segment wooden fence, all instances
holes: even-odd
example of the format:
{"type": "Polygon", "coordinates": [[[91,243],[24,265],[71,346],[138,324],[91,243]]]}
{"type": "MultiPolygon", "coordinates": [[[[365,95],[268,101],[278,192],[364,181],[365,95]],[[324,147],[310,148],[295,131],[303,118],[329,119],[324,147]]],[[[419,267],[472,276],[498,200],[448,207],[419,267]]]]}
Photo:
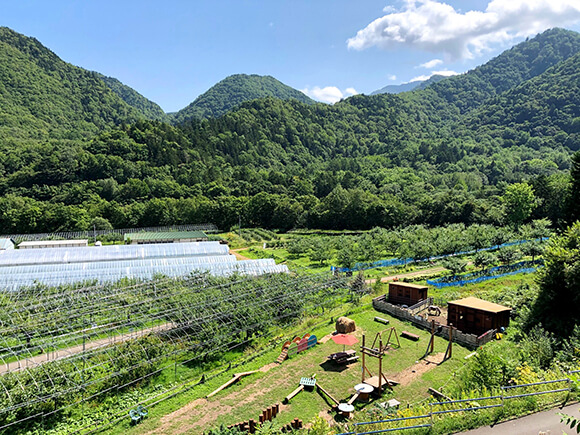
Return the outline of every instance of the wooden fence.
{"type": "Polygon", "coordinates": [[[422,311],[426,309],[430,306],[433,305],[433,297],[429,297],[426,299],[418,302],[412,306],[408,308],[407,307],[407,311],[413,315],[415,315],[422,311]]]}
{"type": "MultiPolygon", "coordinates": [[[[372,303],[375,310],[389,314],[399,319],[409,321],[419,328],[431,331],[432,326],[430,322],[422,317],[412,313],[407,309],[401,308],[388,302],[385,295],[383,295],[373,299],[372,303]]],[[[491,330],[484,334],[478,337],[477,335],[464,333],[454,328],[453,335],[453,341],[458,343],[471,349],[475,349],[492,340],[495,334],[496,330],[491,330]]],[[[437,323],[436,334],[444,338],[449,338],[449,326],[437,323]]]]}

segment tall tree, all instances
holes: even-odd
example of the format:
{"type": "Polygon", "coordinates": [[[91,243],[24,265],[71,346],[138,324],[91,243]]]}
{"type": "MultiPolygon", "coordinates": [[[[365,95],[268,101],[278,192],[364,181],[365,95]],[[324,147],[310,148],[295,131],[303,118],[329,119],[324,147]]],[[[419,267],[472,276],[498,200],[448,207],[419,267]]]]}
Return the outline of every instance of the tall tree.
{"type": "Polygon", "coordinates": [[[529,318],[531,323],[537,324],[541,323],[546,329],[554,332],[558,335],[565,337],[571,334],[575,326],[580,320],[580,268],[580,222],[576,222],[561,235],[552,238],[544,252],[545,267],[540,270],[538,279],[540,290],[537,300],[533,307],[532,314],[529,318]]]}
{"type": "Polygon", "coordinates": [[[574,154],[572,158],[572,165],[570,173],[571,177],[571,184],[568,196],[567,211],[567,219],[570,224],[580,219],[580,151],[574,154]]]}
{"type": "Polygon", "coordinates": [[[526,183],[514,183],[507,187],[503,196],[503,200],[506,208],[506,217],[509,223],[518,228],[525,220],[529,218],[536,204],[536,199],[532,187],[526,183]]]}

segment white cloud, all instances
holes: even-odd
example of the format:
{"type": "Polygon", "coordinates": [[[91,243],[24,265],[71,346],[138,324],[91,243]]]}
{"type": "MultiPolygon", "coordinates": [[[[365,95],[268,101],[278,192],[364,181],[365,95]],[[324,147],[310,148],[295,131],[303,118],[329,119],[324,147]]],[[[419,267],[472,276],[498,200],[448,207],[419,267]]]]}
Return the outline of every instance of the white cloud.
{"type": "Polygon", "coordinates": [[[439,59],[433,59],[420,65],[420,67],[427,69],[431,69],[438,65],[442,64],[443,62],[443,60],[439,59]]]}
{"type": "Polygon", "coordinates": [[[397,47],[412,47],[426,51],[445,54],[449,59],[472,58],[491,48],[494,43],[508,42],[515,38],[533,35],[551,27],[568,25],[580,21],[580,0],[491,0],[484,11],[459,12],[449,5],[435,0],[406,0],[401,10],[385,9],[386,15],[372,22],[347,41],[348,49],[363,50],[374,46],[384,49],[391,49],[397,47]]]}
{"type": "Polygon", "coordinates": [[[443,70],[439,71],[431,71],[431,74],[427,75],[422,75],[412,78],[409,82],[423,81],[427,80],[433,76],[434,75],[440,75],[448,77],[449,76],[458,75],[459,73],[454,71],[446,70],[443,70]]]}
{"type": "Polygon", "coordinates": [[[438,71],[431,71],[432,75],[439,75],[448,77],[460,74],[460,73],[450,70],[442,70],[438,71]]]}
{"type": "Polygon", "coordinates": [[[349,96],[359,94],[353,87],[346,88],[343,92],[337,87],[333,86],[329,86],[322,88],[316,86],[314,87],[301,89],[301,92],[314,99],[323,102],[333,104],[339,101],[344,98],[349,96]]]}
{"type": "Polygon", "coordinates": [[[387,78],[392,81],[396,80],[397,78],[397,76],[393,74],[389,75],[388,74],[387,78]]]}
{"type": "Polygon", "coordinates": [[[429,79],[432,75],[421,75],[416,77],[415,77],[410,80],[409,81],[408,83],[420,81],[424,81],[429,79]]]}

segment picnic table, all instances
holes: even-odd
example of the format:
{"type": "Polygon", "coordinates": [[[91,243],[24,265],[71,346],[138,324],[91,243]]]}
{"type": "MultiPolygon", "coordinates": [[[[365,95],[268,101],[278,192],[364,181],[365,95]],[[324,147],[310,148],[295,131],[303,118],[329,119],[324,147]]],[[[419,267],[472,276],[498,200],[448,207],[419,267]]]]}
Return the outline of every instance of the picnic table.
{"type": "Polygon", "coordinates": [[[348,350],[346,351],[345,351],[334,353],[328,356],[327,359],[333,361],[338,364],[347,364],[354,361],[358,360],[359,356],[357,355],[355,350],[348,350]]]}

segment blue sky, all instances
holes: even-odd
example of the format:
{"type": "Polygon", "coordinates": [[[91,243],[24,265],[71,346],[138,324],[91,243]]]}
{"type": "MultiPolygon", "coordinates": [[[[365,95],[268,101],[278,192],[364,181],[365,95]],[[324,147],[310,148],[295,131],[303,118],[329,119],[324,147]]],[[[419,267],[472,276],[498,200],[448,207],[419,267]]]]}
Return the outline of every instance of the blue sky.
{"type": "Polygon", "coordinates": [[[160,105],[168,112],[179,110],[226,76],[238,73],[269,75],[321,101],[332,102],[355,93],[369,93],[386,85],[406,82],[438,72],[446,74],[461,73],[485,62],[526,37],[556,26],[580,31],[580,0],[458,0],[443,2],[436,0],[403,0],[399,1],[353,0],[171,0],[159,1],[109,0],[89,1],[67,0],[20,0],[3,2],[0,24],[37,39],[67,62],[117,78],[160,105]]]}

